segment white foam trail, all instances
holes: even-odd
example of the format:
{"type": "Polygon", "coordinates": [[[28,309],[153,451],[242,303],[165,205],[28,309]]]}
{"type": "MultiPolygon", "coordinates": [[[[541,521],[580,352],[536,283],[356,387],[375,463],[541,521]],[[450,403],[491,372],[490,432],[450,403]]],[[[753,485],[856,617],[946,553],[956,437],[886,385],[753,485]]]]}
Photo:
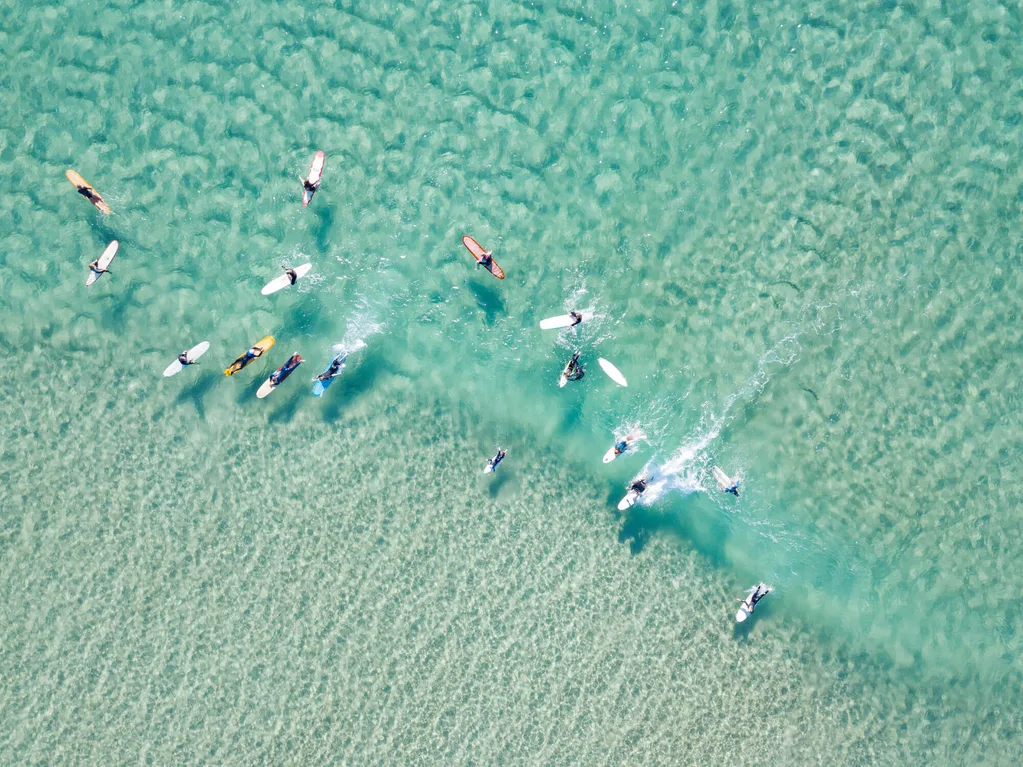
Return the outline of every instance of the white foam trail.
{"type": "Polygon", "coordinates": [[[369,312],[364,310],[356,313],[348,320],[345,334],[342,341],[334,344],[333,348],[336,353],[346,350],[350,352],[355,352],[367,346],[366,339],[383,330],[384,325],[376,321],[370,316],[369,312]]]}

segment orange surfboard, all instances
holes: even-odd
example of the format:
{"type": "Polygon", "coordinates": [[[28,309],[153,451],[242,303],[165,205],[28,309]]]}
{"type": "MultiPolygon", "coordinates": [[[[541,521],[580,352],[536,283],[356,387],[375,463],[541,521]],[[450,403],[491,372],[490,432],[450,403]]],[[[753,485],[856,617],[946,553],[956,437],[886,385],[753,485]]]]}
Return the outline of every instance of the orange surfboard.
{"type": "Polygon", "coordinates": [[[111,210],[108,205],[94,188],[80,175],[75,171],[70,169],[66,171],[66,176],[70,182],[75,186],[79,193],[86,197],[97,208],[104,214],[110,214],[111,210]]]}
{"type": "MultiPolygon", "coordinates": [[[[478,263],[482,257],[486,252],[475,239],[468,235],[464,235],[462,239],[463,243],[473,256],[478,263]]],[[[486,267],[491,274],[499,279],[505,279],[505,273],[495,261],[491,260],[490,264],[486,267]]]]}

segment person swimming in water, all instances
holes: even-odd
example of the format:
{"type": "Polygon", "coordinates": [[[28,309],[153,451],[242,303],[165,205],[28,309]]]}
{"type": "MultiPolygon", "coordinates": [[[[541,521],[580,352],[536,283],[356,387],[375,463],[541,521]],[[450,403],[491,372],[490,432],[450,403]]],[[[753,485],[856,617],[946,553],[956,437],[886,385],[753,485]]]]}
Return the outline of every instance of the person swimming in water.
{"type": "Polygon", "coordinates": [[[323,382],[331,379],[339,375],[344,367],[347,356],[347,351],[333,359],[327,370],[317,376],[314,380],[323,382]]]}
{"type": "Polygon", "coordinates": [[[499,448],[497,454],[493,458],[489,459],[487,464],[491,471],[496,471],[497,466],[504,458],[506,454],[506,451],[499,448]]]}
{"type": "Polygon", "coordinates": [[[574,311],[570,311],[569,314],[573,321],[571,327],[573,327],[579,324],[583,321],[583,316],[581,313],[574,311]]]}
{"type": "Polygon", "coordinates": [[[477,269],[482,266],[489,270],[493,262],[492,255],[492,251],[485,251],[480,257],[476,265],[477,269]]]}
{"type": "Polygon", "coordinates": [[[578,361],[581,353],[577,351],[567,364],[564,370],[564,374],[567,380],[579,380],[584,376],[585,372],[584,368],[578,361]]]}

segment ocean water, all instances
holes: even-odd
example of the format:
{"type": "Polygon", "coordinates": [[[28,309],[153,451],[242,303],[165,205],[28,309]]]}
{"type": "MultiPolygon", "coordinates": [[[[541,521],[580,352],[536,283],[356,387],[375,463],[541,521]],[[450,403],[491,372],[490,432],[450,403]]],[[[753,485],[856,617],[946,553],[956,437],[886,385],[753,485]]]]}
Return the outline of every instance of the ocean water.
{"type": "Polygon", "coordinates": [[[1023,702],[1021,320],[1023,10],[1011,3],[510,3],[127,3],[77,0],[0,5],[0,209],[0,764],[641,764],[1004,765],[1019,763],[1023,702]],[[340,344],[353,349],[345,375],[317,400],[309,385],[340,344]],[[459,238],[467,232],[493,251],[507,280],[476,271],[459,238]],[[258,385],[295,350],[308,361],[268,399],[256,400],[258,385]],[[737,598],[761,579],[777,589],[740,628],[733,621],[737,598]],[[328,156],[321,190],[305,209],[298,180],[318,148],[328,156]],[[311,261],[313,274],[271,298],[258,291],[286,265],[311,261]],[[88,178],[115,211],[102,217],[62,177],[68,167],[88,178]],[[538,320],[577,307],[596,315],[574,331],[540,332],[538,320]],[[222,368],[267,333],[277,346],[232,379],[222,368]],[[182,348],[210,341],[201,364],[167,380],[160,373],[182,348]],[[109,274],[85,289],[86,266],[115,237],[121,246],[109,274]],[[635,451],[606,466],[599,459],[615,437],[635,428],[645,435],[635,451]],[[643,504],[617,513],[626,482],[645,471],[654,479],[643,504]],[[558,371],[578,349],[588,374],[559,390],[558,371]],[[716,491],[713,464],[742,477],[739,499],[716,491]],[[597,357],[611,359],[630,380],[622,389],[599,372],[597,357]],[[499,445],[509,453],[495,476],[481,470],[499,445]]]}

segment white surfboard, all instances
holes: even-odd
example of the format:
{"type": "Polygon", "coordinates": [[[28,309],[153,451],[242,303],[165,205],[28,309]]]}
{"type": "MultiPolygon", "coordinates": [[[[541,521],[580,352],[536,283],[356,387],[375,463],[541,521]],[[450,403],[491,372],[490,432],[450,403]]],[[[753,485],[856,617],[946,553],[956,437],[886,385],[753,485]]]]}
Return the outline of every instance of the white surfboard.
{"type": "Polygon", "coordinates": [[[712,469],[712,474],[723,492],[737,484],[734,480],[730,478],[719,467],[715,466],[712,469]]]}
{"type": "MultiPolygon", "coordinates": [[[[547,318],[542,320],[539,324],[540,328],[545,330],[571,327],[575,322],[574,318],[567,314],[547,318]]],[[[582,322],[592,318],[592,312],[579,312],[582,317],[582,322]]]]}
{"type": "Polygon", "coordinates": [[[598,358],[598,363],[604,372],[616,383],[621,386],[626,387],[628,386],[627,380],[618,368],[604,358],[598,358]]]}
{"type": "MultiPolygon", "coordinates": [[[[187,351],[187,358],[190,362],[194,362],[204,355],[210,347],[209,342],[203,341],[187,351]]],[[[163,371],[163,377],[169,377],[174,375],[181,371],[184,367],[180,361],[176,359],[163,371]]]]}
{"type": "Polygon", "coordinates": [[[266,397],[277,387],[272,382],[271,378],[269,378],[261,385],[256,394],[257,398],[261,399],[266,397]]]}
{"type": "Polygon", "coordinates": [[[118,240],[113,240],[104,251],[98,260],[97,266],[100,271],[93,270],[91,269],[86,281],[85,286],[91,286],[101,276],[102,272],[108,268],[117,252],[119,245],[118,240]]]}
{"type": "MultiPolygon", "coordinates": [[[[262,295],[270,295],[290,286],[291,282],[287,274],[282,274],[281,276],[273,280],[263,287],[261,291],[262,295]]],[[[312,270],[312,263],[307,263],[293,268],[299,280],[312,270]]]]}
{"type": "Polygon", "coordinates": [[[629,490],[623,499],[619,503],[617,507],[620,511],[626,510],[634,505],[637,501],[640,494],[633,490],[629,490]]]}

